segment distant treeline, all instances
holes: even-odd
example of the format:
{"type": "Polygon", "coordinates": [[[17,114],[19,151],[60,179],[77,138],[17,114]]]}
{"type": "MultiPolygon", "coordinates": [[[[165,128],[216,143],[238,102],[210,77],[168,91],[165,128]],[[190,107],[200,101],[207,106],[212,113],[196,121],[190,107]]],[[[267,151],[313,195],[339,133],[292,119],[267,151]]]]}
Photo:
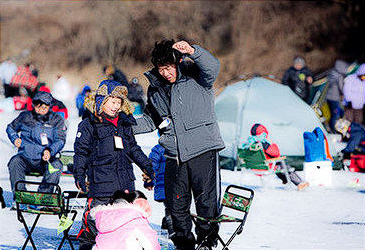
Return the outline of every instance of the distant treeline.
{"type": "Polygon", "coordinates": [[[223,67],[218,81],[222,82],[245,73],[273,74],[280,78],[284,70],[289,66],[294,55],[301,55],[305,57],[310,68],[317,71],[330,67],[338,57],[350,61],[364,61],[365,57],[365,19],[365,1],[335,0],[332,1],[160,1],[74,1],[19,3],[12,1],[2,4],[1,22],[2,26],[2,53],[7,54],[6,48],[11,49],[11,46],[29,46],[29,40],[31,40],[34,61],[56,67],[81,69],[92,62],[102,65],[112,63],[127,68],[129,64],[149,66],[150,53],[156,41],[169,38],[182,39],[199,44],[207,48],[220,59],[223,67]],[[9,46],[4,48],[3,43],[9,46]],[[8,24],[11,28],[7,29],[8,24]]]}

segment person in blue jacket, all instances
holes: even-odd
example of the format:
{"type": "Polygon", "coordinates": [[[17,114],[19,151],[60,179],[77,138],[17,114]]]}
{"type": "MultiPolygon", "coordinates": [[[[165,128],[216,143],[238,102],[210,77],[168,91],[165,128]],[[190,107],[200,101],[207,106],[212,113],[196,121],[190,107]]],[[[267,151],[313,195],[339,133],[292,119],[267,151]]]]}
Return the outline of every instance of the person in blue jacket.
{"type": "Polygon", "coordinates": [[[78,110],[78,113],[79,117],[82,117],[85,111],[84,104],[85,98],[90,94],[91,90],[90,86],[86,85],[85,85],[82,90],[81,93],[78,94],[76,98],[76,106],[78,110]]]}
{"type": "Polygon", "coordinates": [[[351,153],[354,153],[365,154],[365,127],[361,124],[355,123],[345,119],[341,118],[335,123],[335,127],[338,132],[342,134],[344,140],[348,140],[346,147],[341,151],[343,154],[343,158],[348,159],[350,159],[351,153]]]}
{"type": "Polygon", "coordinates": [[[154,176],[151,161],[143,152],[137,144],[131,128],[136,122],[132,115],[133,109],[127,98],[127,88],[116,81],[110,80],[105,80],[100,83],[94,98],[92,95],[87,98],[84,105],[88,110],[88,115],[79,123],[74,146],[74,175],[76,187],[83,192],[87,192],[88,198],[88,205],[84,212],[82,228],[79,234],[80,249],[91,249],[95,242],[95,238],[98,232],[96,228],[94,219],[90,217],[89,213],[92,208],[98,205],[106,205],[116,190],[122,190],[126,192],[131,192],[135,190],[135,177],[133,172],[132,161],[138,165],[143,172],[144,182],[144,187],[151,190],[154,184],[153,180],[154,176]]]}
{"type": "MultiPolygon", "coordinates": [[[[66,136],[66,129],[63,118],[56,113],[50,110],[50,106],[52,101],[52,97],[50,93],[44,92],[38,92],[33,99],[32,104],[34,108],[32,111],[24,111],[7,126],[6,132],[10,140],[18,149],[18,153],[10,159],[8,164],[11,187],[14,194],[15,184],[17,181],[25,179],[25,174],[31,172],[38,172],[44,175],[41,183],[45,183],[39,187],[38,191],[43,192],[52,192],[54,187],[46,183],[58,184],[61,175],[62,163],[56,156],[64,147],[66,136]]],[[[23,184],[18,187],[25,191],[25,185],[23,184]]]]}
{"type": "Polygon", "coordinates": [[[161,229],[167,229],[170,238],[173,236],[174,232],[173,228],[171,215],[168,209],[167,210],[165,191],[165,184],[164,179],[165,171],[166,159],[164,155],[165,149],[161,145],[157,144],[151,150],[151,152],[148,157],[152,160],[152,164],[155,175],[154,198],[155,201],[159,202],[163,202],[165,207],[165,215],[162,221],[161,229]]]}

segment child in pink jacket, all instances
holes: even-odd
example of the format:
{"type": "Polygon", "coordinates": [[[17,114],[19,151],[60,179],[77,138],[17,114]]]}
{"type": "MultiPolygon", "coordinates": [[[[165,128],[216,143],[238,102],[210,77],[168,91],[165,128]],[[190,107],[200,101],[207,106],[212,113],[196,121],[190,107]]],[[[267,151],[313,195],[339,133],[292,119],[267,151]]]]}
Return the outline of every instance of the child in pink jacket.
{"type": "Polygon", "coordinates": [[[91,215],[95,220],[98,233],[93,250],[109,249],[128,250],[161,250],[158,240],[157,233],[151,228],[147,219],[151,214],[151,208],[144,194],[138,190],[130,193],[126,193],[123,191],[116,191],[112,197],[108,205],[100,205],[91,210],[91,215]]]}

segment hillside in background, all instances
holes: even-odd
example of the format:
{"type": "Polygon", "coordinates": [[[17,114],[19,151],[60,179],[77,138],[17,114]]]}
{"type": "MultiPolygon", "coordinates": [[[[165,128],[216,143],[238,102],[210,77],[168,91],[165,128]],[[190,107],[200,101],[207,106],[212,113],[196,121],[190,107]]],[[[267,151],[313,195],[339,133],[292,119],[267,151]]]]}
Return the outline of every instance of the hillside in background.
{"type": "Polygon", "coordinates": [[[130,79],[136,75],[147,86],[142,73],[150,67],[150,53],[155,42],[162,39],[183,39],[201,45],[218,57],[221,63],[221,70],[217,84],[223,87],[227,81],[245,74],[269,74],[281,79],[283,73],[291,64],[294,55],[304,56],[310,69],[316,72],[331,67],[337,57],[350,61],[356,60],[363,62],[365,58],[364,46],[365,42],[364,0],[358,1],[339,0],[335,1],[177,1],[170,2],[164,1],[26,1],[11,1],[1,1],[1,60],[11,57],[19,63],[32,60],[38,68],[40,80],[52,84],[56,79],[56,74],[61,73],[76,86],[88,82],[94,86],[103,78],[101,68],[108,63],[113,63],[120,67],[130,79]]]}

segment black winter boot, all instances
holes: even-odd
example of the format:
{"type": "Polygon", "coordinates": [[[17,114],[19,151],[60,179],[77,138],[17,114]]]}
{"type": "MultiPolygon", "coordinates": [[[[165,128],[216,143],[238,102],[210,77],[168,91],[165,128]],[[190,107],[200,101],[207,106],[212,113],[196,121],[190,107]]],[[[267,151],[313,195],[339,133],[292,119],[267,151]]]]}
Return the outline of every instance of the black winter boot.
{"type": "Polygon", "coordinates": [[[283,184],[287,184],[288,181],[286,175],[284,173],[278,172],[277,171],[276,175],[282,182],[283,184]]]}
{"type": "Polygon", "coordinates": [[[187,236],[180,232],[176,232],[171,239],[173,241],[176,248],[176,250],[195,250],[195,239],[194,235],[190,232],[187,236]]]}

